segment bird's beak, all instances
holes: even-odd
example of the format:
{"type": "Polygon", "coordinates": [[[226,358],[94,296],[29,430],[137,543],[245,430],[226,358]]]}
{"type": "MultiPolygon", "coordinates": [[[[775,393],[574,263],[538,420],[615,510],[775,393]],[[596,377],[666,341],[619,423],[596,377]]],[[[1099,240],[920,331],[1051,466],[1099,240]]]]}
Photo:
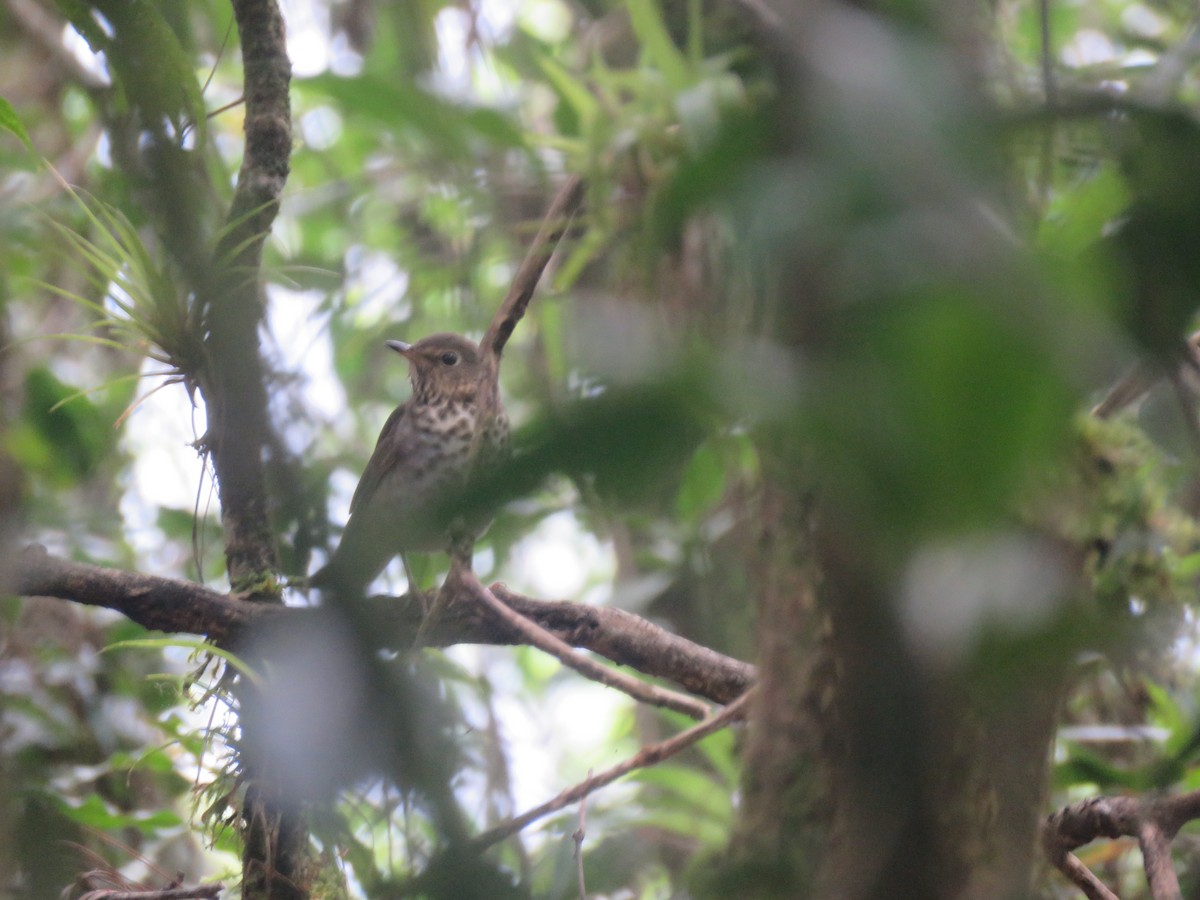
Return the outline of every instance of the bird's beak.
{"type": "Polygon", "coordinates": [[[386,345],[397,352],[407,357],[412,348],[411,344],[405,342],[394,340],[386,340],[386,345]]]}

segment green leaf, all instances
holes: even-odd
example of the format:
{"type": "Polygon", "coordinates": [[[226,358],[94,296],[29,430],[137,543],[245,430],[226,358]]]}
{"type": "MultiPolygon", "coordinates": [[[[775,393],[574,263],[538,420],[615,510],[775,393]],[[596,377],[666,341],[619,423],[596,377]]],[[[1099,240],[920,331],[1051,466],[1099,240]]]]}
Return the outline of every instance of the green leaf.
{"type": "Polygon", "coordinates": [[[836,362],[831,366],[830,377],[812,391],[813,414],[802,439],[820,447],[830,490],[859,507],[859,514],[911,534],[914,528],[940,531],[977,526],[1011,505],[1035,470],[1065,446],[1074,400],[1047,335],[1038,334],[1018,313],[1019,287],[1003,299],[979,293],[973,285],[931,285],[926,289],[864,306],[843,322],[836,362]]]}
{"type": "Polygon", "coordinates": [[[695,522],[718,503],[724,495],[726,469],[713,443],[710,439],[699,446],[688,463],[676,499],[676,509],[680,519],[686,522],[695,522]]]}
{"type": "Polygon", "coordinates": [[[1109,163],[1056,195],[1038,229],[1037,242],[1050,253],[1066,258],[1076,258],[1099,240],[1104,230],[1127,206],[1131,195],[1115,166],[1109,163]]]}
{"type": "Polygon", "coordinates": [[[327,97],[337,102],[339,110],[350,115],[357,115],[399,131],[408,131],[426,139],[438,153],[455,158],[467,157],[473,140],[480,138],[508,147],[522,147],[525,142],[524,134],[506,115],[494,109],[451,103],[410,84],[366,75],[350,78],[328,75],[321,75],[299,82],[300,89],[327,97]]]}
{"type": "Polygon", "coordinates": [[[659,798],[655,806],[680,806],[693,812],[695,816],[718,822],[728,823],[732,821],[734,809],[729,784],[722,784],[711,776],[692,767],[683,765],[663,764],[640,770],[630,775],[630,780],[659,788],[667,792],[668,796],[659,798]]]}
{"type": "Polygon", "coordinates": [[[1078,747],[1072,747],[1068,759],[1054,767],[1054,782],[1057,787],[1063,788],[1081,785],[1094,784],[1102,790],[1108,790],[1114,787],[1134,787],[1137,780],[1122,769],[1110,763],[1099,755],[1078,747]]]}
{"type": "Polygon", "coordinates": [[[107,804],[97,794],[90,794],[79,803],[73,804],[56,797],[59,807],[66,817],[86,827],[100,831],[110,831],[132,827],[147,835],[153,834],[161,829],[174,827],[182,824],[182,819],[174,812],[163,810],[147,814],[121,812],[107,804]]]}
{"type": "Polygon", "coordinates": [[[698,818],[684,810],[669,810],[657,808],[648,810],[637,818],[640,825],[653,827],[697,841],[702,847],[709,848],[724,847],[728,842],[730,831],[724,824],[710,819],[698,818]]]}
{"type": "Polygon", "coordinates": [[[262,676],[253,669],[241,658],[229,651],[202,640],[179,637],[167,637],[165,638],[155,638],[137,639],[115,642],[104,647],[102,652],[133,648],[138,649],[163,649],[171,647],[179,647],[212,654],[222,659],[258,687],[262,687],[262,676]]]}
{"type": "Polygon", "coordinates": [[[112,29],[111,47],[105,55],[129,101],[139,110],[144,126],[182,146],[182,133],[190,127],[197,131],[197,146],[204,147],[207,116],[192,60],[156,4],[142,0],[93,0],[94,7],[106,17],[112,29]],[[171,122],[172,129],[163,132],[164,122],[171,122]]]}
{"type": "Polygon", "coordinates": [[[16,446],[30,450],[35,456],[27,459],[20,450],[14,449],[30,469],[64,480],[84,478],[94,472],[107,455],[115,439],[111,424],[94,404],[69,385],[59,381],[47,368],[37,367],[28,372],[25,384],[26,414],[22,425],[31,430],[26,436],[34,445],[18,440],[16,446]]]}
{"type": "Polygon", "coordinates": [[[1200,553],[1191,553],[1175,560],[1173,568],[1175,577],[1182,580],[1188,580],[1197,578],[1200,574],[1200,553]]]}
{"type": "Polygon", "coordinates": [[[34,148],[29,136],[11,104],[4,98],[0,96],[0,127],[12,133],[18,137],[30,153],[34,153],[34,148]]]}
{"type": "Polygon", "coordinates": [[[686,57],[675,45],[661,16],[658,3],[642,0],[627,0],[626,4],[635,33],[642,45],[645,61],[662,72],[667,83],[673,91],[680,92],[690,85],[694,80],[686,57]]]}
{"type": "Polygon", "coordinates": [[[594,121],[599,111],[599,104],[584,82],[577,78],[549,54],[537,50],[535,54],[535,60],[554,90],[567,104],[574,113],[580,125],[580,132],[586,131],[590,123],[594,121]]]}
{"type": "Polygon", "coordinates": [[[1167,730],[1170,734],[1164,749],[1170,754],[1177,754],[1183,749],[1192,735],[1192,729],[1181,709],[1164,687],[1147,679],[1143,679],[1143,686],[1152,700],[1152,722],[1167,730]]]}

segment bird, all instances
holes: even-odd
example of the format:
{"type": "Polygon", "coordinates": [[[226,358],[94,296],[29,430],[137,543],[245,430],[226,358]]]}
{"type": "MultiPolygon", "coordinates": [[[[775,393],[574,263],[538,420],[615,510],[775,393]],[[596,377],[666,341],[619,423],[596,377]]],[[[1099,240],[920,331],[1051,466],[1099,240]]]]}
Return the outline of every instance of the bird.
{"type": "Polygon", "coordinates": [[[480,470],[497,463],[508,446],[509,422],[500,398],[494,367],[488,366],[478,345],[466,337],[452,333],[437,333],[411,344],[393,339],[385,344],[408,361],[412,395],[388,416],[351,500],[349,517],[338,547],[327,564],[309,579],[309,585],[345,595],[360,595],[395,555],[402,555],[411,593],[419,595],[405,554],[412,552],[449,552],[453,558],[469,562],[471,547],[489,523],[485,521],[456,519],[447,527],[441,520],[444,504],[455,497],[480,470]]]}

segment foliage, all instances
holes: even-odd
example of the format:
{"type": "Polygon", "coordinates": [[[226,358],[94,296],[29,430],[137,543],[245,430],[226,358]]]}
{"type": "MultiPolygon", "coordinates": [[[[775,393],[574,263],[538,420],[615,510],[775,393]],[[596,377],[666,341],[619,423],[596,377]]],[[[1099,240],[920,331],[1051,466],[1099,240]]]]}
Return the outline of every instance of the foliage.
{"type": "MultiPolygon", "coordinates": [[[[858,538],[856,563],[893,580],[894,601],[931,667],[959,667],[987,694],[1032,660],[1090,654],[1073,678],[1056,759],[1056,801],[1099,790],[1189,785],[1199,776],[1193,649],[1200,533],[1195,522],[1195,396],[1161,387],[1112,422],[1078,416],[1136,358],[1173,372],[1196,314],[1196,83],[1191,67],[1171,68],[1185,44],[1186,13],[1132,2],[1049,6],[1057,111],[1042,110],[1044,61],[1035,5],[998,2],[993,10],[989,109],[980,109],[925,4],[887,4],[820,25],[802,93],[780,87],[753,19],[715,2],[537,3],[500,12],[479,4],[320,4],[291,23],[297,141],[283,209],[268,246],[265,341],[274,423],[302,473],[274,459],[271,488],[287,573],[300,577],[328,553],[380,424],[405,390],[405,375],[381,344],[449,329],[479,335],[499,301],[562,173],[587,175],[587,210],[506,352],[503,381],[509,411],[521,425],[513,465],[467,499],[501,507],[477,554],[481,577],[651,614],[707,646],[750,657],[766,477],[817,487],[833,521],[858,538]],[[1007,609],[927,610],[902,594],[936,563],[994,562],[1011,547],[1024,565],[1050,544],[1084,576],[1027,616],[1007,609]],[[1091,739],[1099,725],[1126,728],[1117,744],[1091,739]]],[[[241,155],[241,75],[226,6],[213,3],[60,3],[78,38],[49,45],[14,10],[0,12],[0,193],[4,326],[3,453],[23,475],[29,537],[76,558],[223,582],[205,472],[181,439],[201,410],[176,381],[199,371],[206,312],[188,291],[188,253],[215,245],[219,217],[179,224],[172,215],[226,203],[241,155]],[[127,417],[136,381],[148,375],[171,383],[127,417]],[[183,476],[161,467],[164,458],[187,461],[183,476]],[[54,78],[38,80],[45,53],[54,78]]],[[[4,600],[0,661],[0,882],[49,897],[98,860],[148,884],[148,864],[198,877],[236,868],[236,822],[246,789],[231,761],[242,740],[221,683],[127,622],[40,601],[4,600]]],[[[453,721],[455,790],[476,828],[486,828],[683,723],[614,703],[532,652],[461,648],[412,675],[453,721]]],[[[719,858],[738,822],[738,747],[728,732],[588,800],[584,871],[590,891],[611,896],[679,895],[719,858]]],[[[382,896],[437,857],[439,833],[419,791],[364,775],[313,816],[323,896],[382,896]]],[[[495,860],[538,897],[575,895],[569,840],[581,813],[570,809],[498,848],[495,860]]],[[[432,582],[446,569],[438,557],[421,563],[432,582]]]]}

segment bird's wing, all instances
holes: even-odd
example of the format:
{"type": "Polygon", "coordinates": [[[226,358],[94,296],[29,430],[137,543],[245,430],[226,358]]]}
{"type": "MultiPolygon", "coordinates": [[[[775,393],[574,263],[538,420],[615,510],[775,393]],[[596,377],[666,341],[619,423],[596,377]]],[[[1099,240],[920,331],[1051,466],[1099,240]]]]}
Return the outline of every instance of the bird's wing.
{"type": "Polygon", "coordinates": [[[408,414],[409,402],[397,407],[390,415],[379,434],[376,445],[351,499],[350,508],[351,515],[368,503],[386,474],[401,463],[405,456],[412,452],[411,441],[407,440],[410,429],[402,427],[403,418],[408,414]]]}

